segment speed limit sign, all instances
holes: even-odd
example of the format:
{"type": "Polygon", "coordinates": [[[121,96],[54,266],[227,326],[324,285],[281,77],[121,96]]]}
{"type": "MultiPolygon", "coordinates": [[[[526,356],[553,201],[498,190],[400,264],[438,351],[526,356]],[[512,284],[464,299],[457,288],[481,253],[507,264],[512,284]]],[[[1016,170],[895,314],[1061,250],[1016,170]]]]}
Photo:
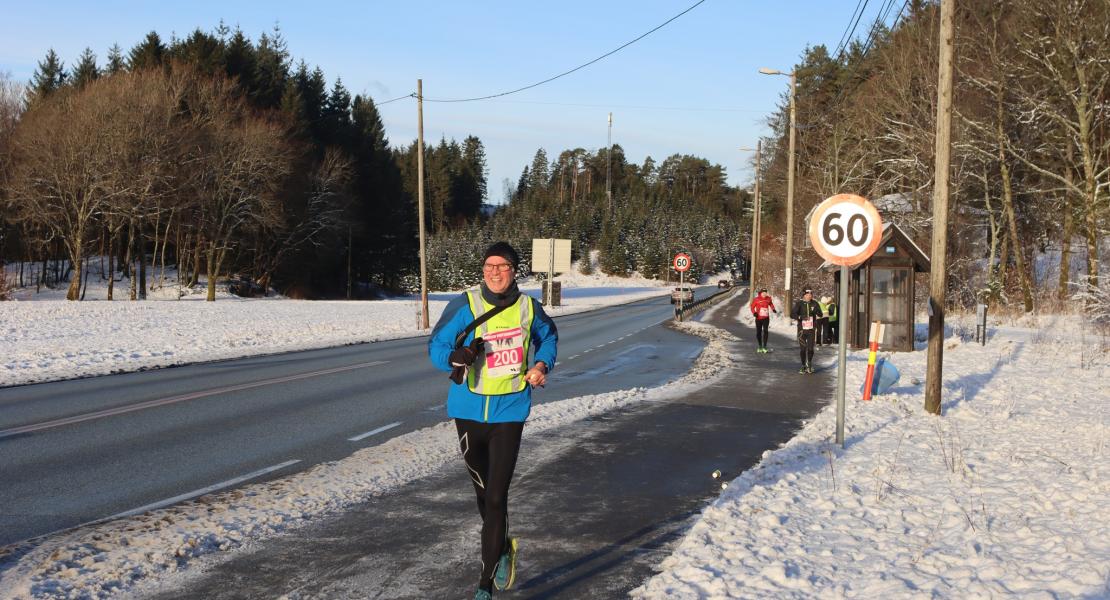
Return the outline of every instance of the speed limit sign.
{"type": "Polygon", "coordinates": [[[673,260],[674,269],[679,272],[685,272],[691,267],[691,257],[685,253],[677,253],[673,260]]]}
{"type": "Polygon", "coordinates": [[[823,201],[815,210],[809,225],[809,235],[811,243],[818,254],[831,263],[842,266],[853,267],[867,260],[877,250],[882,234],[882,221],[877,209],[866,199],[860,196],[851,194],[837,194],[823,201]]]}

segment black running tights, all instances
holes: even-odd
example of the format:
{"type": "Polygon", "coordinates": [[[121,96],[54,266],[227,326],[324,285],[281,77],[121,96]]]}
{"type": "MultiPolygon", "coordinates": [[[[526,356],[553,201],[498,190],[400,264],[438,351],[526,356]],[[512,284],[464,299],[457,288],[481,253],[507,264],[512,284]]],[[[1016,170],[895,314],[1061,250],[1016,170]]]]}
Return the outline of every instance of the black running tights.
{"type": "Polygon", "coordinates": [[[815,338],[816,336],[815,330],[800,330],[798,337],[800,348],[800,355],[803,366],[811,366],[814,353],[815,338]]]}
{"type": "Polygon", "coordinates": [[[769,319],[759,319],[757,318],[755,322],[756,326],[757,343],[759,348],[766,348],[769,334],[769,319]]]}
{"type": "Polygon", "coordinates": [[[481,536],[481,556],[483,564],[479,586],[488,589],[492,582],[495,569],[504,550],[507,534],[507,497],[519,450],[524,422],[486,423],[463,419],[455,419],[461,452],[476,492],[478,509],[483,521],[481,536]]]}

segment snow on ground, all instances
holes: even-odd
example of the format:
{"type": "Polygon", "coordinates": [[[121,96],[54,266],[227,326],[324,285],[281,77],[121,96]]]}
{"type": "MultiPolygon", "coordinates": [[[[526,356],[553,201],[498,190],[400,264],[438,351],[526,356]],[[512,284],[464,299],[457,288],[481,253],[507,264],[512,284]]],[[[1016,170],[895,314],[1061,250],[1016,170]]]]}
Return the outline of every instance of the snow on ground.
{"type": "Polygon", "coordinates": [[[1029,317],[1017,326],[992,321],[991,337],[984,347],[971,341],[972,318],[954,317],[944,348],[943,417],[924,413],[925,350],[891,356],[902,377],[892,392],[867,403],[857,400],[866,362],[866,352],[850,353],[847,382],[846,449],[834,444],[835,407],[831,404],[781,449],[766,452],[759,465],[738,477],[704,513],[657,575],[631,594],[638,598],[980,598],[1010,596],[1034,598],[1110,597],[1110,393],[1106,384],[1110,363],[1110,341],[1072,317],[1029,317]]]}
{"type": "MultiPolygon", "coordinates": [[[[190,563],[202,555],[211,560],[231,557],[231,551],[253,542],[294,529],[318,517],[368,499],[416,479],[458,458],[453,424],[445,423],[399,436],[377,446],[363,449],[340,461],[322,464],[302,473],[271,482],[251,485],[139,516],[86,526],[30,544],[7,548],[17,561],[0,573],[0,597],[16,599],[33,598],[102,598],[114,596],[150,577],[187,576],[190,563]]],[[[529,436],[632,403],[680,398],[722,376],[733,364],[732,336],[708,325],[687,322],[677,327],[709,340],[689,373],[677,381],[655,388],[640,388],[578,398],[535,406],[524,435],[529,436]]]]}
{"type": "MultiPolygon", "coordinates": [[[[185,290],[182,296],[175,285],[153,290],[148,301],[128,302],[128,282],[117,283],[113,302],[91,300],[107,298],[106,283],[93,273],[85,302],[66,302],[64,288],[36,293],[32,287],[16,290],[16,301],[0,303],[0,387],[264,354],[318,348],[424,335],[428,332],[419,328],[419,298],[409,297],[376,301],[300,301],[281,298],[243,299],[228,294],[222,285],[217,302],[204,302],[203,289],[185,290]]],[[[562,305],[548,310],[555,317],[670,293],[662,282],[635,277],[625,278],[573,273],[563,277],[562,305]]],[[[437,292],[429,295],[429,319],[432,326],[456,292],[437,292]]],[[[521,285],[526,294],[540,298],[540,284],[527,282],[521,285]]]]}

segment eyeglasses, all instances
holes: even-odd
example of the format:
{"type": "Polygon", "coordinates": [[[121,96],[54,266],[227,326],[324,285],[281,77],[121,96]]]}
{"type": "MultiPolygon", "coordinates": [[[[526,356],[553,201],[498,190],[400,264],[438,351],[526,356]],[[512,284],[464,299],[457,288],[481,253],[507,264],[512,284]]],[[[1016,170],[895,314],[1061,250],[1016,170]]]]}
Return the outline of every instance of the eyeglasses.
{"type": "Polygon", "coordinates": [[[489,273],[496,272],[506,272],[512,269],[512,265],[507,263],[497,264],[490,264],[486,263],[488,264],[483,264],[483,271],[489,273]]]}

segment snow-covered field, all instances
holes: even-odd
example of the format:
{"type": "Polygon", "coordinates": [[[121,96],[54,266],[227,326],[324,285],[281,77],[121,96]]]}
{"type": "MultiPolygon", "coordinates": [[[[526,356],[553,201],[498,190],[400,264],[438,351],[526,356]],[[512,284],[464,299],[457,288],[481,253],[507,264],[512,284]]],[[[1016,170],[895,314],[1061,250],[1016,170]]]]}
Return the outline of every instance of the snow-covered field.
{"type": "Polygon", "coordinates": [[[943,417],[924,413],[925,351],[892,355],[903,378],[891,392],[868,403],[856,400],[864,376],[865,352],[851,354],[847,382],[846,449],[834,444],[835,407],[831,405],[782,448],[767,452],[759,465],[739,476],[702,516],[658,574],[632,593],[636,598],[990,598],[1110,598],[1110,342],[1073,318],[1042,317],[1022,323],[1030,327],[996,326],[986,347],[971,342],[967,320],[955,319],[945,346],[943,417]]]}
{"type": "MultiPolygon", "coordinates": [[[[127,301],[126,281],[116,286],[114,302],[106,302],[107,286],[96,277],[91,277],[85,302],[66,302],[64,288],[36,293],[32,287],[15,291],[16,302],[0,302],[0,387],[256,355],[426,335],[419,327],[419,298],[405,298],[375,301],[301,301],[275,298],[243,300],[221,291],[217,302],[204,302],[200,290],[180,298],[176,286],[151,292],[149,301],[127,301]]],[[[636,277],[624,278],[573,273],[559,278],[563,285],[562,305],[547,311],[554,316],[580,312],[669,293],[669,289],[661,282],[636,277]]],[[[429,319],[433,326],[446,305],[458,293],[438,292],[429,295],[429,319]]],[[[540,285],[532,281],[521,284],[525,293],[540,298],[540,285]]]]}

